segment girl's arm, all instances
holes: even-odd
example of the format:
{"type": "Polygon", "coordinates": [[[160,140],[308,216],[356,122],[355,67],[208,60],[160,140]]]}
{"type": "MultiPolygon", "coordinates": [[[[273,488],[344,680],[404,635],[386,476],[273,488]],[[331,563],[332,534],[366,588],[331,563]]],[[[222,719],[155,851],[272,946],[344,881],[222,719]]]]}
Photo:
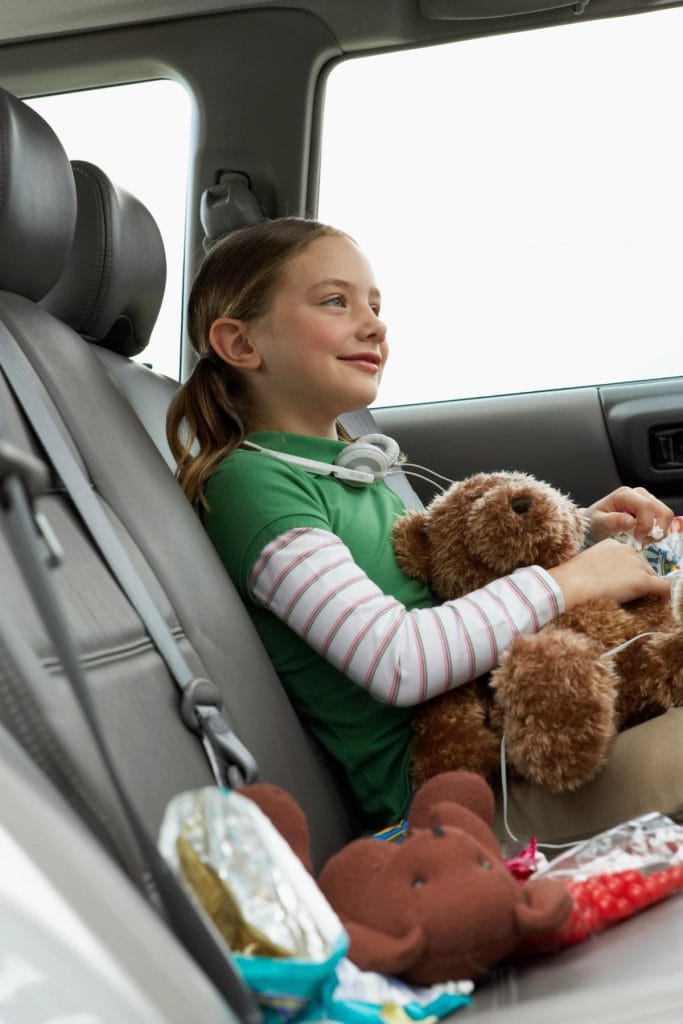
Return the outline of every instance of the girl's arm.
{"type": "Polygon", "coordinates": [[[485,673],[495,666],[501,653],[519,633],[533,633],[563,610],[562,590],[549,574],[537,566],[524,568],[462,598],[432,608],[408,610],[397,600],[383,593],[356,563],[338,536],[321,529],[304,527],[287,531],[268,544],[252,569],[248,586],[255,601],[281,619],[314,650],[382,702],[405,706],[415,705],[485,673]]]}

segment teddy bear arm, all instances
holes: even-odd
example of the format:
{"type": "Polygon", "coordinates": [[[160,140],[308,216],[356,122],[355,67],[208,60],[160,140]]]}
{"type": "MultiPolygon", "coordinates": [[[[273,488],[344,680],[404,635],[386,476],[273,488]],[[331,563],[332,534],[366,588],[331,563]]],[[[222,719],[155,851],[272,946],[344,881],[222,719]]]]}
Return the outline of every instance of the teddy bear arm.
{"type": "Polygon", "coordinates": [[[572,907],[572,897],[562,882],[550,879],[541,879],[527,883],[522,889],[524,900],[516,904],[513,911],[520,934],[520,938],[553,930],[561,925],[570,914],[572,907]]]}
{"type": "Polygon", "coordinates": [[[421,926],[416,924],[403,936],[392,936],[372,927],[341,919],[347,931],[350,940],[349,957],[361,970],[378,972],[387,974],[398,975],[409,969],[422,955],[426,946],[426,937],[421,926]]]}
{"type": "Polygon", "coordinates": [[[619,645],[642,632],[653,630],[665,630],[673,627],[673,617],[669,600],[663,600],[659,597],[646,597],[622,606],[609,599],[598,599],[587,601],[564,613],[550,625],[550,629],[571,629],[596,641],[604,651],[619,645]]]}
{"type": "Polygon", "coordinates": [[[310,873],[313,871],[310,854],[309,830],[304,812],[297,802],[285,791],[276,786],[263,783],[254,783],[238,789],[240,794],[252,800],[270,820],[277,830],[285,839],[310,873]]]}

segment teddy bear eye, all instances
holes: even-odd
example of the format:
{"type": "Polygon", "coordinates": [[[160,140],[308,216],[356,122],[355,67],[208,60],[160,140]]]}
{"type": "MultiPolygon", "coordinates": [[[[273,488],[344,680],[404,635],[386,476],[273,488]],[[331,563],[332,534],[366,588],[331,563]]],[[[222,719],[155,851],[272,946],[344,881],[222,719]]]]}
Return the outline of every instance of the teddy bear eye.
{"type": "Polygon", "coordinates": [[[492,870],[492,866],[491,862],[490,862],[485,859],[480,859],[479,864],[482,869],[488,871],[492,870]]]}
{"type": "Polygon", "coordinates": [[[425,879],[418,877],[413,880],[411,884],[413,888],[422,888],[425,884],[425,879]]]}

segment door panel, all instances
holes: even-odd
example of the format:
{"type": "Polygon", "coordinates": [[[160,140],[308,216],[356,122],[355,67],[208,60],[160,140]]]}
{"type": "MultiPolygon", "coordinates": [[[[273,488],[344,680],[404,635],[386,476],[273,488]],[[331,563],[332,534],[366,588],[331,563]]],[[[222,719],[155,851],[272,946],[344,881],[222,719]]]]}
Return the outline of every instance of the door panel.
{"type": "Polygon", "coordinates": [[[680,504],[683,493],[683,380],[676,379],[615,386],[601,389],[606,423],[618,471],[625,483],[644,486],[665,498],[672,504],[680,504]]]}
{"type": "MultiPolygon", "coordinates": [[[[678,514],[683,514],[683,379],[472,399],[408,407],[390,407],[374,410],[381,429],[397,438],[410,462],[419,463],[457,480],[473,472],[509,469],[524,470],[570,493],[579,504],[588,504],[623,483],[645,486],[664,498],[678,514]],[[681,468],[652,466],[651,450],[660,452],[660,462],[671,449],[676,454],[680,442],[681,468]],[[653,440],[653,431],[679,426],[682,434],[653,440]]],[[[425,500],[434,492],[416,479],[413,485],[425,500]]]]}

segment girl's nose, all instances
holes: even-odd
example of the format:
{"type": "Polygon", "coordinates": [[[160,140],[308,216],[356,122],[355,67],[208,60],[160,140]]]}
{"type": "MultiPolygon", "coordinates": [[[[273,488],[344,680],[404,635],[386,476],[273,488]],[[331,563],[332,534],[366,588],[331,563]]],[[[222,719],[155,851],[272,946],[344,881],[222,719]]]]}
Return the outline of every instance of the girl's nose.
{"type": "Polygon", "coordinates": [[[387,330],[386,326],[383,322],[372,309],[368,309],[367,314],[363,317],[362,330],[365,337],[371,337],[376,338],[381,341],[385,338],[387,330]]]}

